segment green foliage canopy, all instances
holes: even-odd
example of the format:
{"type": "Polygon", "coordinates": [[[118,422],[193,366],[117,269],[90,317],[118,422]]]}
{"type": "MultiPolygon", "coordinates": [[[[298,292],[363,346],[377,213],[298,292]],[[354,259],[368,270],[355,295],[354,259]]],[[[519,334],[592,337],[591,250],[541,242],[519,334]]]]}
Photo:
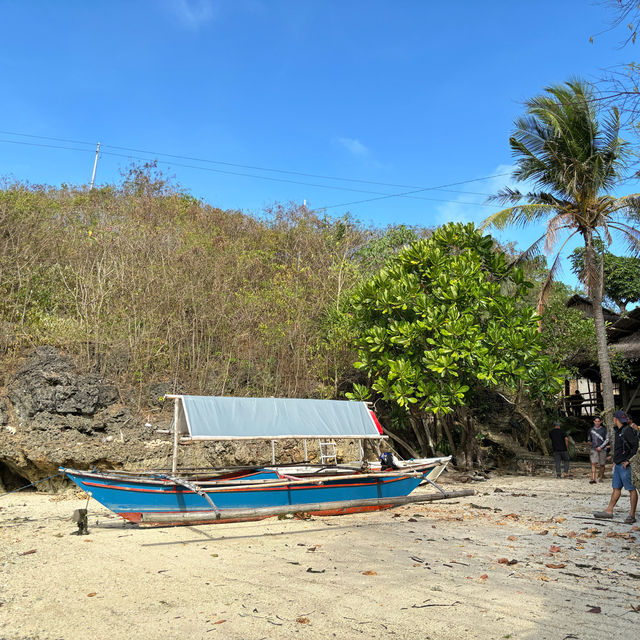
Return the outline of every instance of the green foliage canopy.
{"type": "MultiPolygon", "coordinates": [[[[532,307],[519,304],[531,285],[525,280],[521,269],[510,267],[503,253],[496,251],[491,237],[481,235],[472,224],[451,223],[437,229],[430,238],[417,241],[393,257],[379,273],[359,286],[351,297],[350,320],[360,360],[355,366],[365,371],[372,380],[372,388],[384,398],[404,407],[415,405],[426,411],[445,414],[464,403],[470,389],[478,384],[515,390],[522,384],[536,394],[555,394],[561,387],[562,373],[543,352],[543,345],[537,329],[538,317],[532,307]]],[[[357,384],[351,397],[366,396],[365,388],[357,384]]]]}
{"type": "MultiPolygon", "coordinates": [[[[604,295],[606,300],[614,303],[619,309],[621,313],[625,313],[627,305],[640,301],[640,259],[635,257],[619,256],[604,250],[603,242],[595,241],[594,246],[598,254],[598,264],[602,260],[602,265],[604,280],[604,295]]],[[[576,248],[570,256],[573,271],[580,279],[584,281],[585,248],[576,248]]]]}

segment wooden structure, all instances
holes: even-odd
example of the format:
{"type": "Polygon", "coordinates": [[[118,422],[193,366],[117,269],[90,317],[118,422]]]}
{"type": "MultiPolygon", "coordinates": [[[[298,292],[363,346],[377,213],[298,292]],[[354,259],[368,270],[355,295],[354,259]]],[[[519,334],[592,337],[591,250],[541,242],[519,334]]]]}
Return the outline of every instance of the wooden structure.
{"type": "MultiPolygon", "coordinates": [[[[613,378],[618,392],[615,397],[616,408],[620,408],[630,413],[637,421],[640,417],[640,306],[622,316],[608,309],[604,309],[609,344],[612,350],[619,353],[628,361],[634,380],[631,384],[623,380],[613,378]]],[[[597,407],[600,402],[600,375],[598,365],[585,357],[578,357],[574,363],[577,367],[582,377],[589,381],[589,388],[594,390],[585,399],[584,408],[591,406],[597,407]]],[[[587,298],[575,294],[567,301],[567,306],[580,309],[586,316],[593,317],[592,302],[587,298]]]]}

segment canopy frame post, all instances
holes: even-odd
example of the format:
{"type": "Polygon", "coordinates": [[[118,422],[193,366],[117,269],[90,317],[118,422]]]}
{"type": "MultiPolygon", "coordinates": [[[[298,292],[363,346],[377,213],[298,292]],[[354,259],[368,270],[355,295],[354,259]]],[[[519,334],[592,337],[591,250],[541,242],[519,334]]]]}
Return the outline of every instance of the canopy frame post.
{"type": "Polygon", "coordinates": [[[178,431],[178,422],[179,408],[178,404],[180,401],[180,397],[174,397],[174,409],[173,432],[173,444],[172,467],[172,473],[174,474],[177,472],[178,456],[179,434],[178,431]]]}

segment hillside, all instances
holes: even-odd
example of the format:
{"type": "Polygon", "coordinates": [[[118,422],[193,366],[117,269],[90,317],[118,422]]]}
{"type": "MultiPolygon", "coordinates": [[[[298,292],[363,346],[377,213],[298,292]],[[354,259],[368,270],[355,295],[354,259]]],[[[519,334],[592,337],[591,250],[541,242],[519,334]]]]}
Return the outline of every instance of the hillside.
{"type": "MultiPolygon", "coordinates": [[[[224,211],[193,199],[149,166],[132,168],[121,184],[93,190],[12,184],[0,191],[0,351],[2,355],[0,477],[8,487],[52,474],[59,464],[116,466],[142,462],[162,463],[167,454],[161,444],[151,451],[146,443],[156,437],[143,425],[150,420],[154,426],[167,427],[172,415],[162,413],[159,398],[170,391],[195,394],[332,398],[351,388],[353,354],[331,318],[341,294],[381,262],[374,245],[384,234],[349,220],[327,220],[299,206],[277,206],[256,216],[236,211],[224,211]]],[[[232,453],[214,446],[210,454],[234,461],[232,453]]],[[[406,230],[398,234],[399,243],[414,233],[406,230]]],[[[255,452],[243,451],[244,458],[255,458],[255,452]]]]}
{"type": "Polygon", "coordinates": [[[194,199],[148,168],[132,170],[122,185],[92,190],[14,185],[0,192],[0,268],[2,292],[0,311],[0,350],[5,358],[37,345],[52,345],[73,356],[81,367],[137,388],[140,403],[155,382],[195,393],[326,397],[335,395],[349,360],[344,350],[328,344],[326,313],[336,306],[339,295],[360,276],[352,254],[374,236],[370,230],[352,222],[323,219],[301,207],[278,206],[257,216],[217,209],[194,199]]]}

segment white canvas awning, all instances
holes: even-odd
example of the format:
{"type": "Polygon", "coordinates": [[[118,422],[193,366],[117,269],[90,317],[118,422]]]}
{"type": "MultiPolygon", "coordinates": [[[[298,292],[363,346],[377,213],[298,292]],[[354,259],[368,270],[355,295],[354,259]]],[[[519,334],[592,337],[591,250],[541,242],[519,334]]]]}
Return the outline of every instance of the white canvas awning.
{"type": "Polygon", "coordinates": [[[272,440],[288,438],[373,439],[382,438],[372,414],[364,402],[304,399],[216,397],[179,395],[173,397],[176,403],[176,420],[178,435],[187,438],[205,440],[222,440],[255,439],[272,440]]]}

